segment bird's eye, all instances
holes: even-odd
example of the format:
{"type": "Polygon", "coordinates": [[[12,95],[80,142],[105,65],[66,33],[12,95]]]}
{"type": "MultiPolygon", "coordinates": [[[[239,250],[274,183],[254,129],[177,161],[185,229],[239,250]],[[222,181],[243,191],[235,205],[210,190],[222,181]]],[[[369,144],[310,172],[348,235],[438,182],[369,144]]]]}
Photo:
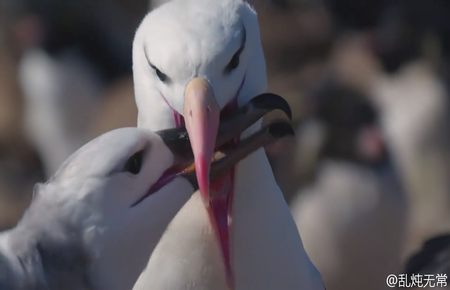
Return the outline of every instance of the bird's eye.
{"type": "Polygon", "coordinates": [[[235,53],[230,61],[226,67],[225,70],[226,73],[229,73],[238,67],[240,59],[240,51],[239,51],[235,53]]]}
{"type": "Polygon", "coordinates": [[[155,72],[160,81],[165,82],[167,82],[168,78],[168,76],[159,70],[156,66],[152,65],[151,64],[152,70],[153,68],[155,72]]]}
{"type": "Polygon", "coordinates": [[[134,154],[126,161],[123,171],[125,171],[131,173],[135,175],[139,174],[140,171],[142,166],[144,154],[144,150],[142,150],[134,154]]]}

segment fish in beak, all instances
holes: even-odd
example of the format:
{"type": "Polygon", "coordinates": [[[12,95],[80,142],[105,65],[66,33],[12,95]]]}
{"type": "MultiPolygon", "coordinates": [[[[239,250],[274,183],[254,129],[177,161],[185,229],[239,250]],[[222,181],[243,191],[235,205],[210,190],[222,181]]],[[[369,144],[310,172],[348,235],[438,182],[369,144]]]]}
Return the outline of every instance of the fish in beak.
{"type": "MultiPolygon", "coordinates": [[[[234,140],[239,140],[240,134],[267,113],[276,109],[283,110],[290,119],[291,113],[288,103],[282,98],[273,94],[265,94],[255,97],[247,104],[226,116],[221,116],[220,108],[216,102],[213,89],[207,80],[200,78],[195,78],[188,83],[185,93],[183,114],[186,128],[192,148],[194,160],[196,177],[202,198],[210,219],[211,224],[218,240],[224,261],[228,286],[233,289],[234,281],[230,255],[230,244],[229,240],[231,221],[231,207],[234,190],[234,165],[241,159],[223,163],[233,166],[222,166],[222,171],[228,171],[228,175],[224,173],[211,184],[211,164],[214,164],[216,151],[234,140]]],[[[270,125],[239,144],[231,147],[236,152],[250,152],[275,140],[269,136],[278,136],[277,132],[281,130],[283,137],[287,131],[293,133],[289,124],[279,122],[270,125]],[[252,151],[247,151],[251,147],[252,151]]]]}

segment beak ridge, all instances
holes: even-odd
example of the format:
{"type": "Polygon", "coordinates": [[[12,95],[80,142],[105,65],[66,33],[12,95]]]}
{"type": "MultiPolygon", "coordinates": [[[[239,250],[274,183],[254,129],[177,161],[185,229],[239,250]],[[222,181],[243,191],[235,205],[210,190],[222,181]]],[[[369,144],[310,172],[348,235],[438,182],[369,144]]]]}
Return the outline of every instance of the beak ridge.
{"type": "Polygon", "coordinates": [[[219,125],[220,115],[220,108],[215,99],[214,93],[208,81],[202,78],[194,78],[187,84],[184,99],[184,114],[186,129],[189,135],[195,163],[197,177],[200,190],[205,201],[209,201],[209,177],[210,167],[214,154],[219,125]]]}

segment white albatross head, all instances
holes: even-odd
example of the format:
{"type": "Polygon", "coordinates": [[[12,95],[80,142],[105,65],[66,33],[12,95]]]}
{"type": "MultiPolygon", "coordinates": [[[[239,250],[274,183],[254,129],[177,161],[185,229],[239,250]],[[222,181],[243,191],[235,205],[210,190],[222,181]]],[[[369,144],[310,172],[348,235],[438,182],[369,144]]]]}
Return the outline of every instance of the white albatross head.
{"type": "Polygon", "coordinates": [[[180,126],[185,122],[191,139],[201,191],[206,194],[209,183],[206,177],[209,171],[209,165],[214,149],[220,116],[225,107],[231,109],[240,104],[245,104],[253,97],[264,92],[267,85],[265,64],[256,14],[248,4],[240,0],[174,0],[158,8],[147,15],[137,30],[133,46],[133,66],[136,102],[138,107],[138,126],[154,130],[158,130],[180,126]]]}
{"type": "Polygon", "coordinates": [[[87,278],[93,289],[130,289],[143,269],[159,239],[170,221],[195,189],[185,178],[174,176],[168,179],[161,178],[177,161],[176,155],[171,149],[171,144],[161,136],[144,129],[132,128],[124,128],[109,132],[89,142],[72,155],[48,182],[38,186],[31,206],[18,226],[26,235],[36,235],[41,247],[54,256],[68,251],[63,250],[68,244],[68,239],[74,240],[68,250],[85,255],[87,278]]]}
{"type": "Polygon", "coordinates": [[[144,18],[136,33],[133,46],[133,67],[136,99],[139,110],[139,126],[156,130],[170,128],[176,125],[172,119],[167,123],[161,122],[154,124],[150,113],[167,113],[171,118],[173,113],[184,115],[185,100],[192,92],[187,89],[193,79],[200,78],[209,84],[215,102],[220,110],[237,98],[240,104],[247,102],[252,97],[265,91],[267,85],[264,56],[261,44],[256,13],[248,4],[240,0],[173,0],[155,9],[144,18]],[[154,110],[158,102],[164,103],[159,112],[154,110]]]}

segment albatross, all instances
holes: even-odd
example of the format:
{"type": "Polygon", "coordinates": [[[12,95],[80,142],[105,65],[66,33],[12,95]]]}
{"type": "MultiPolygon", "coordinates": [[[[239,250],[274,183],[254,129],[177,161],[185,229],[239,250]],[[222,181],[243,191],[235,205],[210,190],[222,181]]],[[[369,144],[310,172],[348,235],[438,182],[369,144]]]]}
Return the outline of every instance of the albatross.
{"type": "MultiPolygon", "coordinates": [[[[239,110],[255,97],[265,93],[267,85],[265,62],[259,32],[257,15],[247,2],[239,0],[174,0],[160,6],[146,16],[137,30],[133,46],[133,69],[136,101],[138,109],[138,127],[153,130],[182,127],[187,128],[195,159],[195,165],[199,189],[174,218],[152,255],[146,268],[133,289],[260,289],[323,289],[320,275],[310,260],[303,247],[302,242],[288,207],[276,182],[264,151],[260,149],[246,158],[220,178],[214,181],[209,180],[210,162],[217,147],[217,136],[222,119],[239,110]]],[[[268,111],[279,108],[280,99],[273,95],[267,94],[257,103],[268,111]]],[[[232,148],[241,142],[237,138],[221,145],[232,148]]],[[[246,136],[262,125],[258,122],[241,135],[246,136]]]]}
{"type": "MultiPolygon", "coordinates": [[[[195,173],[190,165],[192,153],[186,131],[182,129],[166,130],[155,133],[136,128],[122,128],[105,134],[88,143],[71,156],[47,183],[37,185],[32,203],[16,227],[0,234],[0,289],[17,290],[33,289],[40,290],[74,289],[113,290],[131,289],[145,265],[168,224],[197,187],[195,173]]],[[[247,139],[237,148],[223,151],[217,156],[211,168],[211,179],[220,176],[241,159],[258,148],[292,132],[292,128],[287,123],[276,123],[262,129],[247,139]]],[[[221,130],[224,141],[241,132],[227,125],[221,130]]],[[[250,124],[243,115],[239,120],[250,124]]]]}

